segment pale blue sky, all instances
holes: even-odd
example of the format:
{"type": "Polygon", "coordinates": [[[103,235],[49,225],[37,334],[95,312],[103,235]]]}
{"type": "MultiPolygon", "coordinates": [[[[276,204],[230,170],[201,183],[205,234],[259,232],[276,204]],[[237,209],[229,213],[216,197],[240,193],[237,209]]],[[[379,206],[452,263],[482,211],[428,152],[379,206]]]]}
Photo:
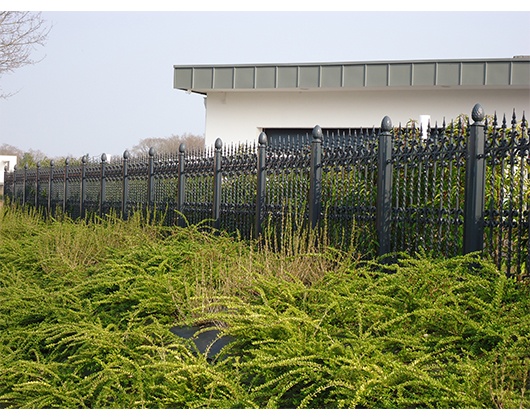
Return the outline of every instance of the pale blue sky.
{"type": "Polygon", "coordinates": [[[0,87],[5,92],[19,92],[6,100],[0,100],[0,144],[7,143],[24,150],[40,150],[49,156],[119,154],[148,137],[162,137],[183,133],[204,134],[205,112],[202,97],[172,89],[173,65],[193,64],[287,63],[432,59],[509,58],[515,55],[530,55],[530,12],[362,12],[358,11],[338,12],[70,12],[45,11],[41,16],[53,26],[47,44],[35,51],[34,58],[44,58],[38,64],[22,68],[0,78],[0,87]]]}

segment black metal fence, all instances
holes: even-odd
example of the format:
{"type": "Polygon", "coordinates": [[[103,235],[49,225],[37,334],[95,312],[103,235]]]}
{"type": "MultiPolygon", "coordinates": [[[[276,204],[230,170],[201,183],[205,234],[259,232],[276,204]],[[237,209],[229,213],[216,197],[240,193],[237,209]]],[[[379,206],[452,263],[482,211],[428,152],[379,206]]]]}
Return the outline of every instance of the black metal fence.
{"type": "Polygon", "coordinates": [[[131,158],[127,150],[118,162],[109,163],[103,154],[100,163],[89,162],[85,156],[79,165],[56,166],[18,169],[5,175],[5,195],[12,203],[34,206],[52,214],[59,209],[75,218],[84,218],[91,214],[103,215],[113,211],[126,219],[133,211],[155,209],[163,212],[165,224],[194,224],[209,219],[216,228],[240,234],[244,238],[257,237],[266,229],[280,235],[306,225],[323,230],[334,247],[354,246],[360,253],[369,257],[395,252],[418,252],[447,257],[481,250],[508,274],[521,277],[530,276],[530,151],[528,129],[525,117],[518,123],[514,112],[511,123],[486,118],[479,103],[472,110],[473,124],[462,118],[440,127],[428,127],[426,137],[419,126],[394,127],[387,116],[377,131],[323,133],[319,126],[314,127],[312,137],[276,143],[274,147],[267,146],[267,136],[262,132],[256,145],[233,145],[225,147],[219,138],[212,149],[187,153],[183,144],[175,155],[157,156],[152,148],[147,157],[131,158]]]}

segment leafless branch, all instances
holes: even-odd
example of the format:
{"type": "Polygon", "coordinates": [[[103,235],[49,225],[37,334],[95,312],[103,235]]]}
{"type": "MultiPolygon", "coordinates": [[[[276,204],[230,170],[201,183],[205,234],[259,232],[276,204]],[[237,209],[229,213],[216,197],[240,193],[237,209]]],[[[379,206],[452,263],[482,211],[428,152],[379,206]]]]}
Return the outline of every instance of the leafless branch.
{"type": "MultiPolygon", "coordinates": [[[[38,45],[43,46],[51,29],[41,17],[41,13],[17,11],[0,11],[0,77],[5,73],[13,72],[14,70],[27,65],[34,64],[41,60],[36,60],[32,59],[31,54],[38,45]]],[[[0,98],[4,98],[11,95],[0,92],[0,98]]]]}

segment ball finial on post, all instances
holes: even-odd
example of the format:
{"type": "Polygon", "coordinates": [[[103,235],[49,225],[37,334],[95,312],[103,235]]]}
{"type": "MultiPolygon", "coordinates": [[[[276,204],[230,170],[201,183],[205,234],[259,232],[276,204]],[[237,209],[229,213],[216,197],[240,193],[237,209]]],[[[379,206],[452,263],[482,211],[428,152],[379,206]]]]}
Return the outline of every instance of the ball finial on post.
{"type": "Polygon", "coordinates": [[[381,127],[382,131],[387,132],[392,130],[392,122],[390,118],[391,117],[385,116],[382,121],[381,123],[381,127]]]}
{"type": "Polygon", "coordinates": [[[485,116],[483,107],[478,103],[473,107],[472,111],[472,115],[471,115],[474,122],[475,123],[481,123],[484,119],[485,116]]]}

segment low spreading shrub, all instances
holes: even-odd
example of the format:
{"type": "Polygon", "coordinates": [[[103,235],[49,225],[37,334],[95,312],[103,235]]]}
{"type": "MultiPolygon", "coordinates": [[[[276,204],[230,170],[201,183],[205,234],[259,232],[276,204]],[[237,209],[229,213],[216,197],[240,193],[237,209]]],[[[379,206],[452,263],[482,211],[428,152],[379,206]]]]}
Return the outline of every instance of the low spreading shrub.
{"type": "Polygon", "coordinates": [[[437,260],[423,256],[393,255],[381,260],[359,260],[354,252],[339,251],[313,240],[273,251],[266,241],[257,243],[238,240],[203,226],[164,228],[138,214],[126,221],[110,218],[74,222],[63,217],[53,220],[7,206],[0,210],[0,406],[12,408],[530,408],[530,295],[528,286],[504,275],[490,262],[477,255],[437,260]],[[172,334],[170,328],[177,325],[214,326],[233,339],[213,360],[198,352],[191,341],[172,334]]]}

